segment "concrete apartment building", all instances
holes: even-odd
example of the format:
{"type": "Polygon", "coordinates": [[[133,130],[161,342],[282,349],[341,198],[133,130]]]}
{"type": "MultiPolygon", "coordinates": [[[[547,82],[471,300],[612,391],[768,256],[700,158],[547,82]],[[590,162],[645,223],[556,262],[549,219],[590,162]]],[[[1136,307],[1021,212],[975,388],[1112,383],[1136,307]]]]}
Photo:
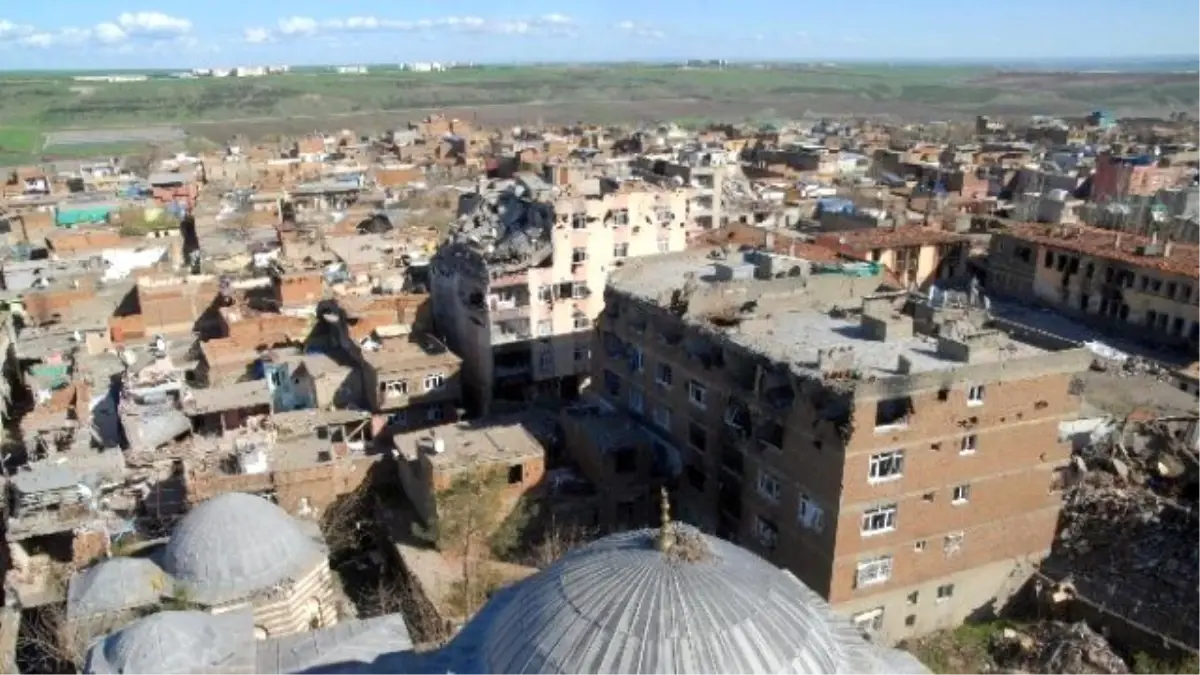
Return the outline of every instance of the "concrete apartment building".
{"type": "Polygon", "coordinates": [[[431,267],[431,297],[435,324],[451,348],[463,357],[464,397],[478,410],[486,412],[494,396],[522,399],[529,387],[573,397],[588,371],[592,324],[603,307],[603,289],[608,274],[635,257],[682,250],[687,246],[690,189],[665,188],[638,181],[619,182],[602,177],[553,188],[531,174],[521,174],[516,180],[492,182],[463,197],[457,229],[435,255],[431,267]]]}
{"type": "Polygon", "coordinates": [[[693,189],[689,206],[691,219],[690,224],[695,230],[707,230],[721,227],[739,216],[742,210],[737,208],[729,193],[745,180],[735,154],[720,148],[704,148],[668,155],[641,155],[631,160],[631,168],[635,174],[655,183],[687,186],[693,189]]]}
{"type": "Polygon", "coordinates": [[[1190,348],[1194,352],[1200,339],[1198,300],[1200,288],[1200,249],[1196,245],[1177,243],[1144,236],[1076,225],[1062,226],[1020,224],[993,235],[989,246],[987,288],[989,292],[1043,304],[1066,314],[1084,318],[1138,338],[1166,345],[1190,348]]]}
{"type": "Polygon", "coordinates": [[[607,403],[641,418],[656,437],[652,450],[678,469],[674,493],[683,519],[747,546],[795,574],[878,639],[892,641],[952,625],[1023,583],[1031,566],[1050,549],[1061,504],[1060,488],[1071,447],[1059,441],[1059,422],[1077,415],[1078,401],[1069,391],[1072,376],[1089,366],[1088,351],[1056,337],[990,319],[977,301],[955,293],[932,307],[917,295],[882,289],[878,268],[861,263],[836,269],[781,254],[688,252],[630,263],[610,276],[593,362],[595,388],[607,403]]]}

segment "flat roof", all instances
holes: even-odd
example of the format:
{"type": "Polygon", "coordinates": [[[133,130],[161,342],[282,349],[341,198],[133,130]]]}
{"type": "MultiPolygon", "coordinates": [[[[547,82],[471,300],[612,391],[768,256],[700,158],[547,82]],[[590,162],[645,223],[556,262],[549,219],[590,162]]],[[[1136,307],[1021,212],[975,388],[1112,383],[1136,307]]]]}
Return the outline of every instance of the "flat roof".
{"type": "Polygon", "coordinates": [[[519,419],[510,418],[506,420],[461,422],[419,431],[401,433],[393,437],[394,445],[404,458],[411,461],[425,455],[433,467],[442,471],[451,472],[481,466],[516,463],[526,459],[544,458],[544,449],[526,426],[519,419]],[[436,454],[426,448],[435,437],[444,443],[444,451],[436,454]]]}
{"type": "Polygon", "coordinates": [[[423,335],[416,335],[409,339],[389,339],[382,342],[380,349],[376,351],[363,350],[363,359],[378,372],[389,372],[406,371],[444,364],[448,366],[462,363],[462,359],[443,344],[431,336],[423,335]]]}

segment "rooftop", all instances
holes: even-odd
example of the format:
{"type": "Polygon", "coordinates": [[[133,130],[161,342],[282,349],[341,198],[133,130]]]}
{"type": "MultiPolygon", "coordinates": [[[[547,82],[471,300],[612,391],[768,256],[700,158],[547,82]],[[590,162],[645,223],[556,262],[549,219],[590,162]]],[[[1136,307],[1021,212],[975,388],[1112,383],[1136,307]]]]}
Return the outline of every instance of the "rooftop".
{"type": "Polygon", "coordinates": [[[544,449],[519,419],[512,418],[483,425],[470,422],[455,423],[421,431],[402,433],[393,437],[394,445],[405,459],[412,461],[423,455],[427,456],[432,466],[440,471],[451,472],[482,465],[508,464],[543,457],[544,449]],[[439,443],[442,449],[439,453],[435,448],[439,443]]]}
{"type": "Polygon", "coordinates": [[[364,351],[363,356],[364,360],[379,372],[396,372],[428,367],[439,364],[458,364],[462,359],[435,338],[425,335],[416,335],[411,339],[389,339],[383,341],[378,351],[364,351]]]}
{"type": "Polygon", "coordinates": [[[1007,232],[1010,236],[1026,241],[1085,254],[1111,261],[1124,263],[1135,267],[1154,269],[1195,279],[1200,279],[1200,246],[1171,242],[1167,252],[1165,242],[1155,242],[1152,238],[1135,234],[1078,225],[1058,226],[1027,223],[1011,226],[1007,232]],[[1162,255],[1146,255],[1143,251],[1153,243],[1165,247],[1162,255]]]}

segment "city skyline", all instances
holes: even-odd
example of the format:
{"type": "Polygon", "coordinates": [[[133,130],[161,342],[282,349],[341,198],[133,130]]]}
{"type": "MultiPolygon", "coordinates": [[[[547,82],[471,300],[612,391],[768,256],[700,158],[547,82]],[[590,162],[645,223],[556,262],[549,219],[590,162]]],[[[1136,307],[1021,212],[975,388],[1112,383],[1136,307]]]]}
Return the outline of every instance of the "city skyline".
{"type": "Polygon", "coordinates": [[[1200,8],[1197,3],[1171,0],[1156,3],[1155,11],[1130,14],[1113,0],[1009,3],[1003,11],[940,0],[925,3],[919,13],[908,7],[872,0],[858,4],[853,15],[829,6],[798,6],[776,0],[750,0],[731,7],[708,2],[639,4],[618,0],[598,6],[568,0],[527,2],[519,12],[500,12],[480,1],[418,2],[399,10],[377,1],[351,0],[334,4],[308,0],[251,4],[214,0],[202,8],[164,10],[127,2],[62,0],[50,8],[27,4],[0,10],[0,61],[9,69],[181,68],[263,63],[305,65],[439,61],[495,63],[664,61],[691,58],[722,58],[734,61],[811,61],[1016,62],[1095,59],[1116,62],[1135,59],[1185,57],[1200,53],[1200,8]]]}

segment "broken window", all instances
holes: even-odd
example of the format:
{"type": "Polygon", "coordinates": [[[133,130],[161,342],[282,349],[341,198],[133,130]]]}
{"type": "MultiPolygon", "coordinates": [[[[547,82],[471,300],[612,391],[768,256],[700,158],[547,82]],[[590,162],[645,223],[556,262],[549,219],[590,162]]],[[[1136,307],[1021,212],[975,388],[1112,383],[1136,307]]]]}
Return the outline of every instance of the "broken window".
{"type": "Polygon", "coordinates": [[[611,220],[612,224],[619,226],[624,226],[629,224],[629,214],[627,209],[616,209],[609,212],[609,217],[611,220]]]}
{"type": "Polygon", "coordinates": [[[629,394],[629,410],[634,413],[639,415],[643,414],[645,401],[644,394],[640,388],[636,387],[631,387],[629,394]]]}
{"type": "Polygon", "coordinates": [[[575,213],[571,215],[571,224],[573,229],[580,230],[587,228],[587,216],[583,213],[575,213]]]}
{"type": "Polygon", "coordinates": [[[760,470],[757,483],[757,492],[764,498],[773,503],[777,503],[780,498],[782,489],[778,477],[765,470],[760,470]]]}
{"type": "Polygon", "coordinates": [[[744,467],[744,458],[741,452],[728,448],[722,448],[721,455],[721,466],[739,477],[743,475],[744,467]]]}
{"type": "Polygon", "coordinates": [[[664,430],[669,432],[671,424],[671,410],[661,405],[656,405],[653,411],[652,418],[655,425],[664,430]]]}
{"type": "Polygon", "coordinates": [[[543,285],[538,287],[537,291],[537,295],[539,302],[546,303],[553,301],[553,287],[549,285],[543,285]]]}
{"type": "Polygon", "coordinates": [[[818,532],[823,531],[824,525],[824,516],[823,509],[819,506],[807,495],[800,495],[798,511],[798,521],[802,527],[818,532]]]}
{"type": "Polygon", "coordinates": [[[426,375],[423,380],[423,386],[425,391],[433,391],[442,388],[445,383],[445,377],[444,373],[431,373],[433,374],[426,375]]]}
{"type": "Polygon", "coordinates": [[[877,402],[875,425],[876,429],[906,426],[912,409],[911,397],[906,396],[888,399],[882,399],[877,402]]]}
{"type": "Polygon", "coordinates": [[[967,484],[962,484],[954,487],[952,494],[952,504],[960,504],[969,502],[971,485],[967,484]]]}
{"type": "Polygon", "coordinates": [[[523,464],[514,464],[509,467],[508,472],[508,477],[507,481],[509,485],[514,485],[523,483],[523,464]]]}
{"type": "Polygon", "coordinates": [[[774,549],[778,540],[778,528],[773,522],[761,516],[756,517],[755,533],[758,540],[764,547],[770,550],[774,549]]]}
{"type": "Polygon", "coordinates": [[[636,472],[637,468],[637,461],[636,448],[629,447],[625,447],[617,450],[614,456],[615,470],[617,474],[627,474],[636,472]]]}
{"type": "Polygon", "coordinates": [[[896,525],[896,517],[898,508],[896,504],[889,504],[864,511],[861,522],[861,535],[868,536],[888,532],[894,530],[896,525]]]}
{"type": "Polygon", "coordinates": [[[977,448],[977,436],[973,434],[962,437],[960,445],[960,455],[966,455],[973,454],[977,448]]]}
{"type": "Polygon", "coordinates": [[[689,380],[688,385],[688,394],[689,402],[696,407],[702,410],[707,409],[707,391],[706,387],[695,380],[689,380]]]}
{"type": "Polygon", "coordinates": [[[743,432],[746,431],[750,423],[750,415],[747,406],[735,398],[731,396],[727,402],[724,417],[724,423],[732,429],[743,432]]]}
{"type": "Polygon", "coordinates": [[[386,398],[405,396],[408,392],[407,381],[403,380],[395,380],[382,382],[379,388],[386,398]]]}
{"type": "Polygon", "coordinates": [[[784,445],[784,426],[773,420],[768,420],[763,423],[759,430],[759,440],[763,443],[777,450],[781,450],[784,445]]]}
{"type": "Polygon", "coordinates": [[[937,601],[939,603],[944,602],[953,596],[955,587],[954,584],[946,584],[944,585],[940,585],[937,589],[937,601]]]}
{"type": "Polygon", "coordinates": [[[860,588],[883,583],[890,579],[893,565],[893,559],[891,555],[886,555],[861,561],[857,564],[856,573],[856,587],[860,588]]]}
{"type": "Polygon", "coordinates": [[[628,257],[628,251],[629,245],[626,243],[623,243],[614,245],[613,257],[619,259],[628,257]]]}
{"type": "Polygon", "coordinates": [[[579,283],[577,284],[573,284],[572,289],[571,297],[576,300],[585,299],[590,296],[590,290],[585,284],[579,283]]]}
{"type": "Polygon", "coordinates": [[[869,481],[873,482],[889,480],[900,478],[903,473],[904,454],[902,449],[874,454],[869,459],[869,481]]]}
{"type": "Polygon", "coordinates": [[[664,363],[660,363],[656,365],[655,380],[656,384],[664,388],[668,388],[672,385],[673,371],[671,365],[664,363]]]}
{"type": "Polygon", "coordinates": [[[573,321],[574,329],[577,330],[585,330],[590,328],[591,322],[589,318],[585,316],[576,316],[573,321]]]}

